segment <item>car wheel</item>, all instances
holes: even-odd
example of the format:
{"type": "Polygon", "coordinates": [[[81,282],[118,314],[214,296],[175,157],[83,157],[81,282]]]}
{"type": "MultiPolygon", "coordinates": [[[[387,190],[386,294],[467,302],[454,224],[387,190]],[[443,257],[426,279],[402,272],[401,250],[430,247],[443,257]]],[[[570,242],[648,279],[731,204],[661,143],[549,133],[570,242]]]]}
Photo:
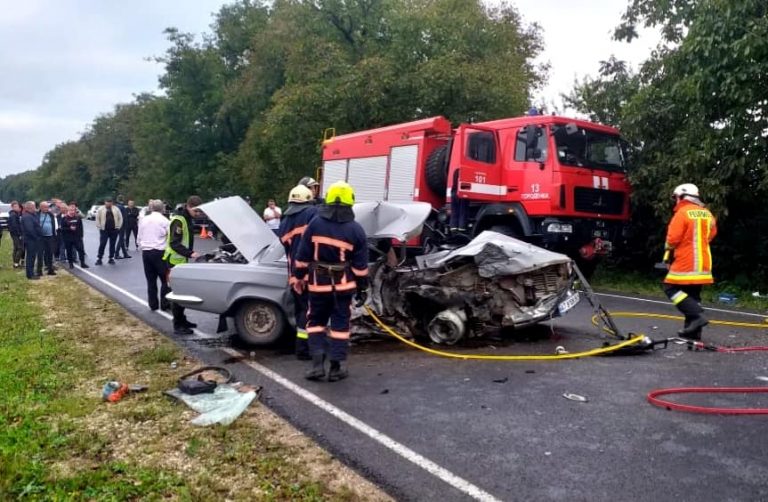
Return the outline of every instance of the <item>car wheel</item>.
{"type": "Polygon", "coordinates": [[[240,304],[235,315],[235,323],[238,334],[243,341],[251,345],[268,345],[274,343],[279,339],[283,332],[285,324],[283,315],[279,308],[268,302],[257,300],[247,300],[240,304]]]}

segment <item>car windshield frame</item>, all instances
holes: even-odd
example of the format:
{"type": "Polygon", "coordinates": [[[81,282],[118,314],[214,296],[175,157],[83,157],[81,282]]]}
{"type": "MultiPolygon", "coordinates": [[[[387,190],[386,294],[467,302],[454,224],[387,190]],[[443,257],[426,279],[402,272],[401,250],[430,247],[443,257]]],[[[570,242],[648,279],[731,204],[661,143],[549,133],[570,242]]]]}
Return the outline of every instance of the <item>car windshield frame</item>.
{"type": "Polygon", "coordinates": [[[617,134],[613,134],[577,126],[574,129],[573,124],[552,126],[552,134],[555,144],[555,149],[558,163],[562,166],[575,167],[603,170],[611,172],[626,173],[627,169],[627,154],[625,141],[617,134]],[[605,154],[608,146],[616,146],[618,155],[618,163],[611,161],[602,161],[595,157],[600,153],[605,154]],[[595,145],[606,145],[600,149],[595,149],[595,145]]]}

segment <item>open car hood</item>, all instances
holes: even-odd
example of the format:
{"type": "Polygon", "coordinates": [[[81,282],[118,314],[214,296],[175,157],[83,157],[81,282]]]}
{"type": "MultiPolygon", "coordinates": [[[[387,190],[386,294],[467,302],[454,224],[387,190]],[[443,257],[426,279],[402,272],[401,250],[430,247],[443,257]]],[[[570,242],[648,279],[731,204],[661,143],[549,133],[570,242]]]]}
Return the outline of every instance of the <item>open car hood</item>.
{"type": "MultiPolygon", "coordinates": [[[[256,212],[238,195],[204,203],[198,208],[206,214],[237,248],[249,262],[253,262],[259,253],[266,248],[273,248],[262,256],[262,260],[279,260],[284,252],[282,246],[276,246],[280,240],[266,225],[256,212]]],[[[360,223],[369,238],[390,238],[406,241],[420,234],[424,223],[430,214],[431,208],[429,204],[420,202],[404,203],[371,202],[354,205],[355,220],[360,223]]]]}
{"type": "Polygon", "coordinates": [[[421,233],[423,224],[429,216],[432,209],[430,204],[421,202],[401,203],[376,202],[354,204],[355,220],[362,226],[368,238],[389,238],[396,239],[402,242],[407,241],[421,233]]]}
{"type": "Polygon", "coordinates": [[[254,210],[240,196],[233,196],[201,204],[198,208],[204,212],[237,248],[246,260],[252,262],[262,250],[279,242],[277,236],[267,226],[254,210]]]}
{"type": "Polygon", "coordinates": [[[572,260],[566,255],[553,252],[493,231],[484,231],[465,246],[449,251],[445,251],[417,257],[418,268],[438,268],[457,260],[471,257],[478,268],[478,275],[485,278],[531,272],[551,265],[568,263],[572,260]]]}

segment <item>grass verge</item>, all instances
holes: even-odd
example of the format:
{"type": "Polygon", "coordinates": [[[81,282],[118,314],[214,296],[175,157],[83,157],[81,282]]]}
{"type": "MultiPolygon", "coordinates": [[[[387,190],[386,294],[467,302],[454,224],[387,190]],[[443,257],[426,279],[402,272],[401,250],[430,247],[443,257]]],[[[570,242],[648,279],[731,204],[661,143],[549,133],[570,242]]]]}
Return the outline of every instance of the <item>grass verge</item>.
{"type": "Polygon", "coordinates": [[[81,499],[94,500],[388,500],[388,496],[344,466],[256,401],[232,426],[200,428],[188,424],[195,413],[161,395],[161,391],[174,387],[177,377],[199,365],[167,339],[126,313],[123,309],[66,273],[33,282],[25,280],[23,272],[10,269],[8,238],[0,249],[0,452],[0,499],[61,500],[81,499]],[[149,385],[149,392],[130,396],[115,405],[100,401],[101,386],[111,379],[149,385]],[[170,361],[178,361],[178,368],[171,369],[170,361]]]}

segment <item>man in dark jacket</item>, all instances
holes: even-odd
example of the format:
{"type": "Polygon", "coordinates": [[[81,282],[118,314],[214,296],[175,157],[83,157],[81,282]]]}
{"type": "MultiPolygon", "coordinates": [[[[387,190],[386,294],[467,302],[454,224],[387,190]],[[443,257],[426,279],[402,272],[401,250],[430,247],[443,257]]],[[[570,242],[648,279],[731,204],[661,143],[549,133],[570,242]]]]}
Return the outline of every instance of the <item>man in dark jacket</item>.
{"type": "Polygon", "coordinates": [[[136,207],[133,200],[129,200],[125,212],[124,226],[125,228],[125,248],[129,248],[131,235],[134,237],[135,248],[139,250],[138,239],[138,223],[140,211],[138,207],[136,207]]]}
{"type": "Polygon", "coordinates": [[[18,201],[12,201],[11,206],[11,210],[9,213],[8,227],[13,243],[13,267],[18,269],[21,265],[21,262],[24,258],[24,248],[21,221],[22,210],[18,201]]]}
{"type": "MultiPolygon", "coordinates": [[[[193,219],[202,213],[195,208],[203,203],[199,196],[193,195],[188,198],[180,213],[171,217],[166,248],[163,258],[168,264],[170,268],[185,263],[199,255],[194,251],[193,219]]],[[[172,302],[172,307],[174,335],[188,335],[193,333],[192,329],[198,326],[186,319],[184,307],[172,302]]]]}
{"type": "Polygon", "coordinates": [[[124,203],[122,196],[118,196],[116,206],[119,210],[122,217],[123,225],[118,229],[116,249],[115,259],[130,258],[132,257],[127,253],[127,233],[125,224],[127,215],[127,209],[124,203]],[[122,258],[120,255],[122,252],[122,258]]]}
{"type": "Polygon", "coordinates": [[[43,237],[34,201],[30,201],[24,204],[24,211],[21,217],[21,226],[26,255],[26,277],[31,280],[39,279],[40,274],[35,275],[35,265],[36,261],[40,262],[42,258],[41,251],[42,241],[43,237]]]}
{"type": "Polygon", "coordinates": [[[70,269],[73,269],[77,253],[82,268],[89,268],[85,261],[85,255],[83,241],[83,237],[84,233],[82,219],[78,213],[77,208],[74,204],[71,204],[66,214],[62,216],[60,234],[66,248],[66,255],[68,259],[70,269]]]}

